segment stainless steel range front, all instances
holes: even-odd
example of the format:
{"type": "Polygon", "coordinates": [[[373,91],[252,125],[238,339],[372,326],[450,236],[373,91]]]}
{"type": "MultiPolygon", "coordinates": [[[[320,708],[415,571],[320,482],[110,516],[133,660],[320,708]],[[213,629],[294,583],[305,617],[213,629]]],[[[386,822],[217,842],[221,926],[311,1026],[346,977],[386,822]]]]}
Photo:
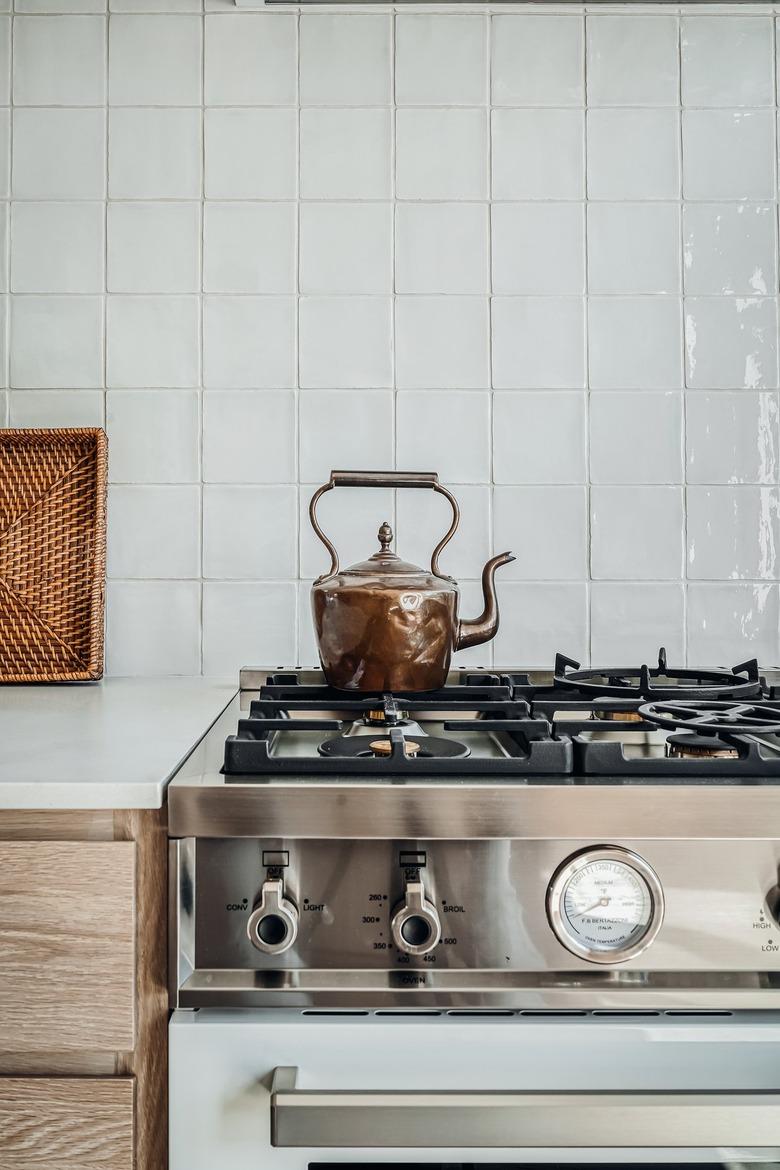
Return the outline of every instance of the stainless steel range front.
{"type": "MultiPolygon", "coordinates": [[[[559,657],[553,676],[454,674],[446,688],[431,695],[345,696],[326,687],[315,672],[245,672],[240,695],[177,775],[168,791],[171,850],[171,1050],[174,1104],[182,1081],[248,1093],[248,1076],[265,1104],[255,1119],[268,1170],[314,1167],[324,1151],[339,1151],[333,1166],[366,1161],[367,1150],[403,1150],[410,1166],[427,1150],[431,1167],[471,1150],[469,1165],[532,1161],[618,1150],[668,1150],[657,1158],[780,1158],[780,764],[780,702],[753,662],[717,673],[670,671],[662,654],[653,670],[588,672],[559,657]]],[[[203,1099],[200,1143],[172,1117],[172,1170],[204,1170],[225,1154],[212,1106],[203,1099]]],[[[245,1170],[236,1145],[231,1170],[245,1170]]]]}

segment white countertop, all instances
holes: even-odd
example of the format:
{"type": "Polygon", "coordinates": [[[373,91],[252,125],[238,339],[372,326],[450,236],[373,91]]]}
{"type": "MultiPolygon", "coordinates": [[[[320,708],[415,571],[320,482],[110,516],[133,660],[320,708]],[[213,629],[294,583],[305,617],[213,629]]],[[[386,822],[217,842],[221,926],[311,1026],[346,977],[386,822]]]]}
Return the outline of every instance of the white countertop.
{"type": "Polygon", "coordinates": [[[160,808],[171,776],[237,692],[237,685],[207,678],[111,678],[95,684],[0,686],[0,809],[41,809],[160,808]]]}

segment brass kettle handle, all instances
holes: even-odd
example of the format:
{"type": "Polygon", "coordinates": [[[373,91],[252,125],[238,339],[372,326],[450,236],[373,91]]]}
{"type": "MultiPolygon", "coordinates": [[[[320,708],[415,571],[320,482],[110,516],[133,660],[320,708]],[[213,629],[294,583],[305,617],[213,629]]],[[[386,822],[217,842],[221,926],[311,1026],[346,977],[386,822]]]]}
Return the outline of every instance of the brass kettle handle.
{"type": "Polygon", "coordinates": [[[334,575],[339,571],[339,560],[336,548],[322,530],[316,518],[316,507],[322,495],[336,487],[380,487],[403,488],[429,488],[442,495],[449,501],[453,512],[453,519],[449,529],[432,553],[431,572],[437,576],[445,576],[439,570],[438,560],[442,551],[454,534],[459,524],[460,514],[458,503],[449,490],[439,483],[438,475],[434,472],[372,471],[332,471],[328,482],[317,490],[311,500],[309,508],[310,520],[315,533],[331,555],[331,568],[319,577],[318,582],[334,575]]]}

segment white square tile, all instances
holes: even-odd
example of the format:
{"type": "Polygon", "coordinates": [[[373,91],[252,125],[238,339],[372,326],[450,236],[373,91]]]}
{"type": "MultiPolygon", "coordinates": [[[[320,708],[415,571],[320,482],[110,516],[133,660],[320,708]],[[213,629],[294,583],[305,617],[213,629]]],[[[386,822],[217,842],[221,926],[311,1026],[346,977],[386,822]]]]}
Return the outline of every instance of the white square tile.
{"type": "Polygon", "coordinates": [[[189,387],[198,385],[199,298],[184,296],[114,296],[107,299],[107,386],[120,388],[189,387]]]}
{"type": "Polygon", "coordinates": [[[109,0],[109,8],[111,12],[123,12],[136,13],[140,12],[153,13],[174,13],[201,12],[203,8],[203,0],[109,0]]]}
{"type": "Polygon", "coordinates": [[[678,105],[679,87],[678,22],[676,16],[634,15],[624,12],[618,15],[587,15],[587,99],[590,106],[678,105]]]}
{"type": "Polygon", "coordinates": [[[487,99],[487,19],[484,15],[434,14],[403,14],[396,15],[395,80],[397,104],[419,106],[473,106],[485,104],[487,99]]]}
{"type": "Polygon", "coordinates": [[[200,206],[196,203],[114,203],[108,205],[108,291],[118,293],[186,293],[200,291],[200,206]]]}
{"type": "Polygon", "coordinates": [[[208,676],[236,676],[238,670],[250,664],[290,665],[296,657],[296,586],[291,583],[266,584],[262,586],[221,582],[206,582],[203,588],[203,672],[208,676]]]}
{"type": "Polygon", "coordinates": [[[295,199],[297,191],[297,116],[295,111],[286,109],[209,109],[205,116],[205,194],[208,199],[295,199]]]}
{"type": "Polygon", "coordinates": [[[103,335],[102,304],[99,297],[12,297],[11,302],[10,347],[10,369],[11,385],[20,388],[83,388],[100,387],[103,381],[102,339],[103,335]]]}
{"type": "Polygon", "coordinates": [[[777,290],[776,235],[776,210],[774,204],[751,204],[743,203],[702,204],[688,203],[683,205],[685,290],[689,294],[739,295],[773,295],[777,290]]]}
{"type": "Polygon", "coordinates": [[[297,488],[293,485],[252,486],[236,485],[205,485],[203,493],[203,573],[205,578],[251,580],[294,577],[297,573],[298,515],[297,488]]]}
{"type": "Polygon", "coordinates": [[[756,656],[762,664],[776,664],[780,659],[780,599],[777,585],[763,584],[692,584],[688,588],[688,660],[702,667],[730,666],[756,656]]]}
{"type": "Polygon", "coordinates": [[[585,225],[584,208],[580,203],[541,203],[497,203],[492,206],[492,286],[495,293],[520,294],[582,294],[585,290],[585,225]]]}
{"type": "Polygon", "coordinates": [[[160,105],[195,106],[201,104],[202,56],[202,23],[200,17],[193,15],[113,15],[109,27],[109,103],[122,106],[160,105]]]}
{"type": "Polygon", "coordinates": [[[300,211],[300,292],[308,294],[328,294],[390,293],[393,287],[392,270],[392,203],[301,203],[300,211]]]}
{"type": "Polygon", "coordinates": [[[773,298],[685,298],[686,385],[692,388],[715,389],[775,389],[778,385],[777,324],[777,303],[773,298]]]}
{"type": "Polygon", "coordinates": [[[233,15],[214,15],[205,17],[205,101],[208,106],[293,105],[297,99],[297,67],[296,16],[292,14],[245,13],[233,15]]]}
{"type": "MultiPolygon", "coordinates": [[[[13,113],[13,193],[15,197],[27,199],[103,199],[105,194],[106,146],[104,109],[32,109],[16,108],[13,113]]],[[[0,157],[4,157],[4,152],[0,147],[0,157]]]]}
{"type": "Polygon", "coordinates": [[[103,203],[17,203],[12,204],[11,239],[11,290],[16,293],[102,293],[104,286],[104,223],[105,211],[103,203]]]}
{"type": "Polygon", "coordinates": [[[521,584],[512,582],[497,585],[501,615],[499,630],[494,643],[493,657],[495,666],[506,669],[517,669],[519,663],[525,668],[552,670],[556,654],[563,645],[567,653],[586,665],[589,651],[587,586],[583,584],[562,583],[521,584]],[[533,614],[533,620],[529,622],[529,614],[533,614]]]}
{"type": "Polygon", "coordinates": [[[109,132],[109,197],[123,199],[198,199],[201,193],[201,112],[195,109],[129,109],[115,108],[110,111],[109,132]]]}
{"type": "Polygon", "coordinates": [[[298,583],[297,605],[298,649],[297,663],[304,667],[320,667],[319,656],[314,634],[313,621],[311,605],[311,580],[303,580],[298,583]]]}
{"type": "Polygon", "coordinates": [[[534,110],[497,110],[492,112],[492,194],[495,199],[542,199],[576,200],[584,197],[585,128],[584,113],[579,110],[542,109],[534,110]]]}
{"type": "Polygon", "coordinates": [[[217,293],[293,294],[296,286],[296,249],[297,209],[295,203],[220,203],[210,202],[205,204],[204,232],[204,291],[217,293]]]}
{"type": "Polygon", "coordinates": [[[203,380],[206,387],[257,388],[285,388],[294,385],[295,302],[291,297],[228,297],[208,296],[203,299],[203,380]]]}
{"type": "Polygon", "coordinates": [[[576,388],[585,386],[585,326],[584,299],[577,297],[494,297],[492,304],[492,348],[493,386],[497,389],[539,389],[576,388]]]}
{"type": "Polygon", "coordinates": [[[618,200],[651,200],[678,199],[680,192],[679,142],[679,112],[671,109],[590,109],[587,116],[587,143],[588,153],[587,176],[588,198],[593,199],[618,200]]]}
{"type": "MultiPolygon", "coordinates": [[[[496,549],[510,549],[518,559],[501,570],[504,580],[584,580],[587,576],[588,534],[587,511],[587,491],[585,486],[539,486],[526,485],[519,487],[495,487],[493,501],[494,545],[496,549]]],[[[535,613],[533,624],[539,619],[535,613]]]]}
{"type": "Polygon", "coordinates": [[[194,390],[110,390],[106,396],[106,424],[110,447],[109,477],[114,482],[141,483],[174,483],[197,482],[200,477],[200,437],[198,392],[194,390]]]}
{"type": "MultiPolygon", "coordinates": [[[[382,522],[394,523],[394,511],[393,492],[389,489],[335,490],[323,496],[317,508],[317,518],[324,532],[336,547],[341,566],[346,567],[365,559],[379,549],[378,531],[382,522]]],[[[313,578],[326,571],[330,563],[329,554],[313,532],[308,515],[309,502],[318,484],[302,485],[300,493],[300,546],[301,576],[313,578]]],[[[401,546],[400,555],[405,555],[401,546]]]]}
{"type": "Polygon", "coordinates": [[[70,15],[66,16],[19,16],[15,17],[13,38],[14,70],[13,92],[15,105],[53,106],[58,105],[83,106],[102,106],[106,101],[105,17],[70,15]]]}
{"type": "Polygon", "coordinates": [[[775,183],[773,156],[774,114],[768,110],[685,110],[682,115],[683,193],[685,199],[702,200],[728,200],[747,199],[764,200],[773,198],[775,183]]]}
{"type": "Polygon", "coordinates": [[[296,479],[295,395],[288,391],[223,391],[207,392],[203,394],[203,477],[205,482],[244,483],[291,483],[296,479]]]}
{"type": "Polygon", "coordinates": [[[686,407],[687,478],[689,483],[713,484],[746,483],[766,484],[779,482],[778,452],[780,434],[778,428],[778,402],[776,393],[752,393],[740,391],[736,393],[688,393],[686,407]]]}
{"type": "MultiPolygon", "coordinates": [[[[457,531],[441,554],[440,569],[460,581],[479,576],[492,553],[490,517],[490,490],[488,486],[460,485],[453,489],[460,509],[460,519],[457,531]]],[[[448,501],[437,492],[408,490],[397,492],[396,546],[403,558],[429,571],[433,551],[449,529],[452,519],[452,511],[448,501]]],[[[472,608],[467,599],[461,598],[460,617],[476,616],[483,606],[472,608]]]]}
{"type": "Polygon", "coordinates": [[[60,14],[89,14],[105,12],[107,7],[107,0],[14,0],[0,0],[0,10],[10,12],[13,7],[17,13],[60,14]]]}
{"type": "Polygon", "coordinates": [[[11,135],[11,111],[7,109],[0,109],[0,198],[6,198],[10,197],[11,175],[11,151],[10,147],[11,135]]]}
{"type": "Polygon", "coordinates": [[[417,297],[398,296],[395,304],[396,385],[400,388],[462,389],[483,388],[489,386],[489,326],[487,297],[417,297]]]}
{"type": "Polygon", "coordinates": [[[200,488],[196,485],[136,486],[113,485],[109,489],[107,534],[107,575],[113,578],[194,578],[200,576],[200,488]]]}
{"type": "Polygon", "coordinates": [[[300,19],[300,97],[302,105],[351,106],[384,105],[391,101],[391,16],[335,13],[302,13],[300,19]]]}
{"type": "Polygon", "coordinates": [[[694,106],[751,106],[772,105],[774,100],[772,18],[757,19],[753,17],[719,16],[684,17],[681,22],[682,104],[694,106]]]}
{"type": "Polygon", "coordinates": [[[584,100],[583,17],[577,16],[523,14],[492,16],[492,101],[494,105],[527,106],[538,105],[565,106],[582,105],[584,100]]]}
{"type": "Polygon", "coordinates": [[[631,392],[592,393],[590,397],[590,478],[593,483],[618,484],[677,484],[683,482],[683,418],[682,395],[678,392],[631,392]]]}
{"type": "Polygon", "coordinates": [[[11,102],[11,57],[12,23],[10,18],[0,18],[0,104],[7,105],[11,102]]]}
{"type": "Polygon", "coordinates": [[[396,115],[396,194],[399,199],[484,199],[487,195],[488,172],[487,113],[478,109],[400,109],[396,115]]]}
{"type": "Polygon", "coordinates": [[[581,392],[513,392],[495,393],[493,401],[493,478],[495,483],[510,484],[552,484],[583,483],[586,478],[586,426],[585,395],[581,392]]]}
{"type": "Polygon", "coordinates": [[[397,467],[401,470],[416,471],[432,465],[444,483],[489,483],[491,478],[490,421],[491,402],[489,393],[468,391],[412,391],[398,393],[396,403],[396,441],[397,467]]]}
{"type": "Polygon", "coordinates": [[[677,665],[684,662],[684,597],[682,583],[644,583],[640,586],[616,582],[593,582],[590,593],[591,651],[593,663],[622,664],[640,662],[655,665],[658,647],[665,646],[670,664],[677,665]]]}
{"type": "Polygon", "coordinates": [[[648,581],[681,578],[683,568],[683,496],[681,488],[669,486],[593,486],[591,490],[591,574],[594,579],[648,581]]]}
{"type": "Polygon", "coordinates": [[[388,387],[392,385],[391,330],[392,303],[389,297],[334,297],[302,297],[299,307],[299,370],[300,386],[308,388],[361,388],[388,387]]]}
{"type": "Polygon", "coordinates": [[[738,487],[716,486],[703,487],[691,486],[687,488],[687,574],[690,579],[717,580],[752,579],[776,579],[778,575],[777,553],[780,540],[779,494],[776,487],[743,486],[738,487]]]}
{"type": "Polygon", "coordinates": [[[677,293],[681,290],[680,253],[680,209],[678,203],[589,203],[587,211],[588,223],[588,289],[592,293],[677,293]]]}
{"type": "MultiPolygon", "coordinates": [[[[300,392],[299,418],[300,477],[307,482],[325,482],[334,468],[353,467],[381,470],[393,468],[393,391],[365,391],[321,390],[300,392]]],[[[353,491],[347,494],[347,500],[356,499],[353,491]]]]}
{"type": "Polygon", "coordinates": [[[488,287],[488,205],[468,203],[399,203],[396,208],[395,250],[396,262],[396,291],[400,293],[487,293],[488,287]]]}
{"type": "Polygon", "coordinates": [[[200,633],[201,587],[198,581],[111,581],[107,589],[107,674],[117,676],[150,676],[191,675],[200,673],[200,633]]]}
{"type": "Polygon", "coordinates": [[[330,199],[383,199],[391,196],[391,120],[389,111],[380,109],[303,109],[300,115],[300,166],[301,198],[330,199]]]}
{"type": "Polygon", "coordinates": [[[10,392],[9,426],[16,427],[103,427],[103,392],[98,390],[60,390],[24,390],[10,392]]]}
{"type": "Polygon", "coordinates": [[[10,226],[9,228],[11,203],[0,203],[0,292],[8,292],[10,283],[10,226]]]}
{"type": "Polygon", "coordinates": [[[682,328],[680,299],[675,297],[590,297],[588,316],[590,386],[594,389],[660,390],[681,388],[683,384],[682,359],[682,328]]]}

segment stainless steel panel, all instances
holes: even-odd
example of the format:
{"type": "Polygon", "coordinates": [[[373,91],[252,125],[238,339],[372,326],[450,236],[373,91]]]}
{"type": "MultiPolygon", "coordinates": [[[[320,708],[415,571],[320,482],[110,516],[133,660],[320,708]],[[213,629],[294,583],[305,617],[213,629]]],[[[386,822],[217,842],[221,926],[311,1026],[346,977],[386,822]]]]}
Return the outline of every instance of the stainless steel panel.
{"type": "Polygon", "coordinates": [[[304,1090],[296,1088],[296,1068],[276,1068],[271,1087],[271,1142],[274,1147],[409,1148],[455,1147],[468,1148],[553,1148],[753,1146],[767,1148],[780,1143],[780,1093],[774,1092],[611,1092],[448,1092],[444,1091],[304,1090]]]}
{"type": "Polygon", "coordinates": [[[580,784],[567,780],[559,784],[507,781],[428,780],[424,782],[328,781],[266,779],[247,783],[227,783],[223,777],[211,772],[174,781],[169,790],[169,832],[172,837],[281,837],[301,839],[368,840],[424,838],[430,840],[496,839],[531,840],[558,839],[616,842],[641,832],[643,839],[709,840],[763,840],[780,837],[780,785],[687,785],[599,783],[580,784]]]}

